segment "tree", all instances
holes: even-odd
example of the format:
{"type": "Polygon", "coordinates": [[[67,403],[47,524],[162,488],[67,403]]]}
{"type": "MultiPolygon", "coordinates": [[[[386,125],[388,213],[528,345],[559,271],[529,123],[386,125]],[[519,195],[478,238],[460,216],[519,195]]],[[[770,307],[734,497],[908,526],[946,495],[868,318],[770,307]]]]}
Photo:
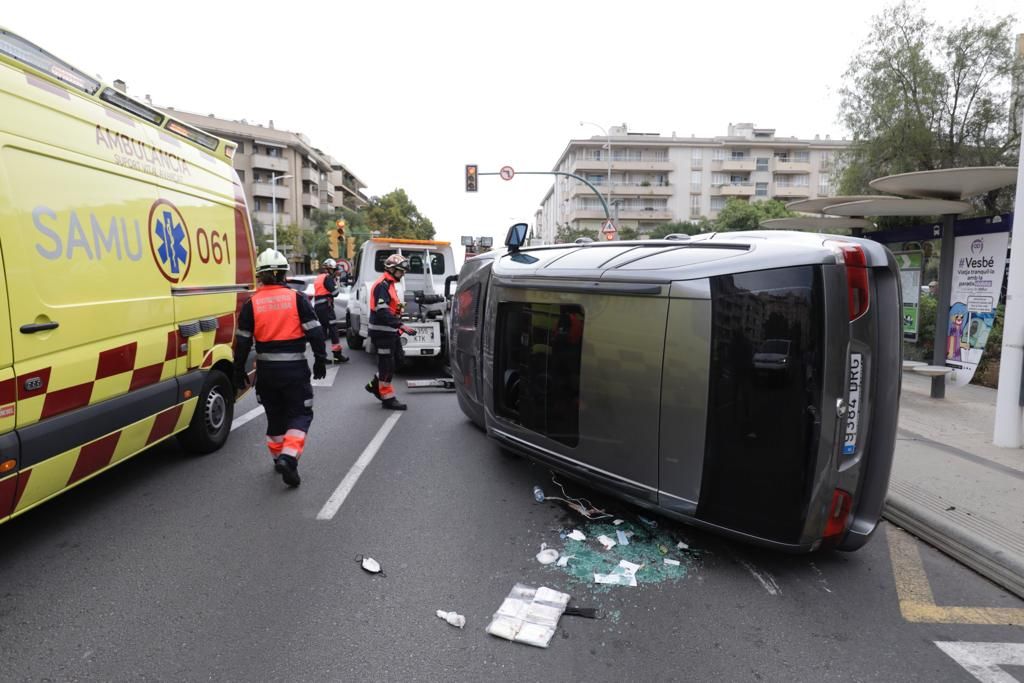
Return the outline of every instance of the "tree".
{"type": "MultiPolygon", "coordinates": [[[[840,118],[853,134],[853,145],[846,158],[839,188],[842,194],[865,194],[870,179],[898,173],[964,166],[1014,165],[1020,138],[1021,99],[1011,99],[1012,82],[1021,76],[1024,64],[1013,56],[1013,16],[988,20],[972,16],[959,25],[948,29],[930,22],[918,7],[905,1],[886,9],[875,18],[867,39],[851,62],[845,76],[848,85],[841,89],[840,118]]],[[[1006,190],[991,193],[982,200],[987,213],[1008,210],[1012,195],[1006,190]]]]}
{"type": "Polygon", "coordinates": [[[649,235],[651,239],[659,239],[671,234],[681,234],[694,235],[703,232],[710,232],[714,230],[712,222],[706,218],[701,217],[695,221],[686,221],[665,223],[657,226],[650,231],[649,235]]]}
{"type": "Polygon", "coordinates": [[[555,239],[555,243],[573,243],[577,238],[584,237],[597,241],[598,236],[597,230],[589,229],[574,229],[568,224],[564,224],[557,228],[555,239]]]}
{"type": "Polygon", "coordinates": [[[433,239],[435,230],[430,220],[422,215],[403,189],[399,188],[381,197],[372,197],[365,211],[367,224],[373,230],[378,231],[385,236],[416,239],[433,239]]]}
{"type": "Polygon", "coordinates": [[[789,217],[796,214],[786,209],[785,204],[777,200],[771,200],[756,202],[748,202],[740,199],[730,198],[713,223],[716,231],[724,232],[742,230],[755,230],[759,228],[762,221],[777,218],[789,217]]]}

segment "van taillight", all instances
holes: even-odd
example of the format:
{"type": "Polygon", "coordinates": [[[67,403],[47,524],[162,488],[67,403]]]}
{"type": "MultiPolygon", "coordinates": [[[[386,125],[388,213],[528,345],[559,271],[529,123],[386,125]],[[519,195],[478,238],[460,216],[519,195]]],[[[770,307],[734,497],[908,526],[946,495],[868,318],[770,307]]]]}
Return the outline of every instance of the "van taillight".
{"type": "Polygon", "coordinates": [[[852,499],[849,493],[841,489],[835,489],[833,495],[828,517],[823,535],[824,540],[834,539],[842,534],[846,531],[848,519],[851,507],[852,499]]]}
{"type": "Polygon", "coordinates": [[[869,306],[869,293],[867,259],[863,248],[859,245],[852,243],[835,240],[831,240],[825,243],[842,259],[846,269],[849,309],[849,318],[851,322],[857,319],[867,311],[869,306]]]}

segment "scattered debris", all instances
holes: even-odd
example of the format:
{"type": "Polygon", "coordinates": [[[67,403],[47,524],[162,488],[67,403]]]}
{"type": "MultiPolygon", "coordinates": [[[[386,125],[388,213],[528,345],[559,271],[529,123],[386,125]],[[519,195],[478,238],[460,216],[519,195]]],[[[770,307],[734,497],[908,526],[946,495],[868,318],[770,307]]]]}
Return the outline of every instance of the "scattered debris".
{"type": "Polygon", "coordinates": [[[610,550],[618,544],[607,536],[601,535],[596,539],[604,546],[605,550],[610,550]]]}
{"type": "Polygon", "coordinates": [[[668,551],[668,550],[667,546],[663,544],[659,544],[658,547],[659,552],[663,555],[667,555],[668,551]]]}
{"type": "Polygon", "coordinates": [[[643,565],[635,564],[622,559],[618,565],[611,573],[605,574],[594,573],[594,583],[637,587],[636,572],[643,567],[643,565]]]}
{"type": "Polygon", "coordinates": [[[641,522],[650,527],[655,528],[657,527],[657,521],[643,516],[638,516],[638,518],[641,522]]]}
{"type": "Polygon", "coordinates": [[[956,510],[956,507],[954,506],[948,506],[945,511],[952,511],[956,510]]]}
{"type": "Polygon", "coordinates": [[[621,524],[625,521],[621,519],[616,519],[611,523],[616,526],[622,525],[621,524]]]}
{"type": "Polygon", "coordinates": [[[586,537],[583,533],[578,530],[574,529],[571,533],[567,534],[567,538],[577,541],[585,541],[586,537]]]}
{"type": "Polygon", "coordinates": [[[559,553],[557,550],[550,548],[545,548],[542,544],[542,549],[536,556],[537,561],[543,565],[547,565],[556,562],[559,558],[559,553]]]}
{"type": "Polygon", "coordinates": [[[664,564],[674,566],[678,566],[680,565],[680,561],[672,558],[667,558],[667,557],[663,559],[664,564]]]}
{"type": "Polygon", "coordinates": [[[585,618],[594,619],[600,618],[600,610],[597,608],[591,608],[570,606],[565,609],[564,615],[569,616],[577,616],[585,618]]]}
{"type": "Polygon", "coordinates": [[[562,497],[552,496],[547,496],[540,487],[535,485],[533,489],[533,493],[534,499],[538,502],[544,502],[548,500],[559,501],[566,503],[569,508],[579,513],[588,519],[593,520],[598,520],[612,517],[604,511],[594,506],[589,500],[581,498],[573,498],[566,493],[564,486],[552,475],[552,482],[562,491],[562,497]]]}
{"type": "Polygon", "coordinates": [[[629,540],[627,534],[620,530],[616,530],[617,538],[619,544],[624,546],[629,545],[629,540]]]}
{"type": "Polygon", "coordinates": [[[460,628],[464,628],[466,621],[464,616],[452,611],[436,610],[436,616],[444,620],[451,625],[460,628]]]}
{"type": "Polygon", "coordinates": [[[545,587],[535,588],[521,584],[515,584],[485,630],[491,635],[513,641],[546,648],[557,629],[559,618],[565,611],[570,599],[569,595],[545,587]]]}
{"type": "Polygon", "coordinates": [[[356,562],[360,563],[363,570],[372,574],[378,574],[382,576],[386,576],[382,569],[380,563],[371,557],[359,555],[355,559],[356,562]]]}
{"type": "Polygon", "coordinates": [[[574,558],[576,556],[570,555],[563,555],[557,559],[557,563],[556,563],[558,567],[567,567],[569,560],[574,558]]]}
{"type": "Polygon", "coordinates": [[[689,549],[689,545],[681,541],[677,543],[676,547],[681,550],[685,550],[689,549]]]}

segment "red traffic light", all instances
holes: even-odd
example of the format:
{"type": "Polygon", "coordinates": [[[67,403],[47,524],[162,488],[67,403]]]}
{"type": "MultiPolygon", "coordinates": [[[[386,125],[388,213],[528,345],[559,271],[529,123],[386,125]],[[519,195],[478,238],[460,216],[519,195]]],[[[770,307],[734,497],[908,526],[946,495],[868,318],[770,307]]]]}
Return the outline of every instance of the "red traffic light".
{"type": "Polygon", "coordinates": [[[465,190],[468,192],[475,192],[478,190],[477,181],[477,165],[473,164],[467,164],[465,167],[465,190]]]}

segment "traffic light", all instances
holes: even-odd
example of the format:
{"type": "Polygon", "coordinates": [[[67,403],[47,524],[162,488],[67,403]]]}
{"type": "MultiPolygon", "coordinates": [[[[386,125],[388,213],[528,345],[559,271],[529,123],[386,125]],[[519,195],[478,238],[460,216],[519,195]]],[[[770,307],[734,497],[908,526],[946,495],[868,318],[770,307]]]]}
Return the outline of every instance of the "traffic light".
{"type": "Polygon", "coordinates": [[[329,255],[333,258],[337,259],[339,256],[339,242],[336,230],[328,230],[329,255]]]}
{"type": "Polygon", "coordinates": [[[468,192],[477,192],[477,165],[473,164],[467,164],[465,167],[465,190],[468,192]]]}
{"type": "Polygon", "coordinates": [[[352,260],[355,256],[355,251],[356,241],[355,237],[348,237],[346,241],[346,259],[352,260]]]}
{"type": "Polygon", "coordinates": [[[329,237],[330,253],[331,257],[336,259],[340,257],[340,249],[345,243],[345,234],[346,222],[343,218],[336,221],[334,230],[329,231],[329,237]]]}

